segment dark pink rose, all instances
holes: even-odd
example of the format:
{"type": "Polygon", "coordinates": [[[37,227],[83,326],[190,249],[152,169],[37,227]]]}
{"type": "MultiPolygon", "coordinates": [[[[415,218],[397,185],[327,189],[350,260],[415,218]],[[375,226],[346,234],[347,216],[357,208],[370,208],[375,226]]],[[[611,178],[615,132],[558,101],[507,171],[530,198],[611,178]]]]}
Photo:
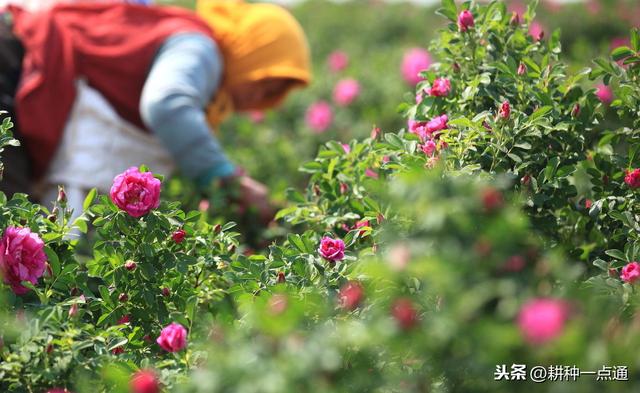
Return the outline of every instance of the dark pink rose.
{"type": "Polygon", "coordinates": [[[345,245],[342,239],[334,239],[330,237],[326,236],[322,238],[320,246],[318,250],[319,254],[324,258],[331,262],[343,260],[344,256],[345,245]]]}
{"type": "Polygon", "coordinates": [[[187,343],[187,332],[185,328],[178,323],[174,322],[163,328],[159,336],[156,341],[160,347],[169,352],[177,352],[185,348],[187,343]]]}
{"type": "Polygon", "coordinates": [[[160,189],[161,183],[159,179],[154,178],[152,172],[147,172],[141,173],[137,167],[131,167],[121,174],[115,177],[110,192],[111,199],[120,209],[125,211],[133,217],[140,217],[148,213],[159,206],[160,189]]]}
{"type": "Polygon", "coordinates": [[[4,283],[10,285],[13,292],[19,295],[27,293],[29,289],[23,286],[20,282],[29,281],[34,285],[38,285],[38,280],[43,274],[46,268],[47,257],[44,251],[44,243],[37,234],[31,232],[30,228],[22,228],[10,226],[6,228],[0,242],[0,274],[3,278],[4,283]]]}
{"type": "Polygon", "coordinates": [[[449,95],[451,88],[451,84],[449,79],[443,78],[436,78],[432,84],[431,88],[427,90],[427,93],[432,96],[439,97],[443,97],[449,95]]]}
{"type": "Polygon", "coordinates": [[[631,262],[622,268],[620,276],[622,280],[628,283],[633,284],[640,279],[640,264],[637,262],[631,262]]]}
{"type": "Polygon", "coordinates": [[[640,187],[640,169],[633,169],[627,171],[625,176],[624,179],[625,182],[630,188],[635,189],[640,187]]]}

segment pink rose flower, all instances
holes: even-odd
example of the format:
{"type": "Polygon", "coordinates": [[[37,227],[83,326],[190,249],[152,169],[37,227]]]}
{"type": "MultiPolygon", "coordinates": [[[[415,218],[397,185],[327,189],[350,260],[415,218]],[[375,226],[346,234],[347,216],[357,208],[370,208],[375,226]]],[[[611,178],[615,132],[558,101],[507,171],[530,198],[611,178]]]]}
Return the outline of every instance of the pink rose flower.
{"type": "Polygon", "coordinates": [[[337,83],[333,92],[333,98],[336,104],[342,106],[346,106],[350,104],[359,96],[360,92],[360,86],[358,82],[354,79],[349,78],[341,80],[337,83]]]}
{"type": "Polygon", "coordinates": [[[321,133],[327,130],[331,124],[333,120],[333,114],[332,110],[330,106],[327,102],[322,101],[318,101],[310,106],[307,111],[305,119],[307,126],[317,133],[321,133]]]}
{"type": "Polygon", "coordinates": [[[10,226],[6,228],[0,242],[0,274],[3,278],[4,283],[10,285],[14,293],[19,295],[27,293],[29,289],[23,286],[20,282],[29,281],[34,285],[38,285],[38,280],[43,274],[46,268],[47,257],[44,251],[44,243],[37,234],[31,232],[30,228],[22,228],[10,226]]]}
{"type": "Polygon", "coordinates": [[[333,52],[329,55],[327,60],[329,67],[332,72],[338,72],[344,70],[348,65],[349,59],[347,54],[343,51],[338,51],[333,52]]]}
{"type": "Polygon", "coordinates": [[[342,239],[334,239],[330,237],[326,236],[322,238],[320,246],[318,251],[321,256],[329,261],[333,262],[343,260],[344,256],[345,245],[342,239]]]}
{"type": "Polygon", "coordinates": [[[426,50],[419,48],[413,48],[405,52],[402,62],[401,71],[403,78],[409,85],[414,86],[423,79],[419,74],[422,71],[428,69],[432,62],[430,54],[426,50]]]}
{"type": "Polygon", "coordinates": [[[428,156],[432,156],[435,152],[437,150],[437,146],[435,142],[433,140],[429,140],[420,146],[421,150],[428,156]]]}
{"type": "Polygon", "coordinates": [[[474,26],[474,18],[472,14],[469,10],[465,10],[461,12],[460,12],[458,16],[458,21],[457,21],[459,29],[462,32],[466,32],[469,28],[474,26]]]}
{"type": "Polygon", "coordinates": [[[436,78],[433,83],[430,89],[427,90],[427,93],[432,96],[441,97],[448,96],[450,92],[451,86],[450,80],[443,78],[436,78]]]}
{"type": "Polygon", "coordinates": [[[635,189],[640,187],[640,169],[634,169],[632,170],[628,170],[624,178],[625,183],[630,187],[630,188],[635,189]]]}
{"type": "Polygon", "coordinates": [[[152,172],[147,172],[141,173],[137,167],[131,167],[123,173],[116,176],[110,191],[111,200],[122,210],[123,210],[133,217],[140,217],[148,213],[159,206],[160,189],[161,183],[159,179],[154,178],[152,172]]]}
{"type": "Polygon", "coordinates": [[[606,105],[610,104],[613,100],[613,98],[614,98],[612,89],[608,86],[603,84],[599,84],[597,87],[596,95],[600,101],[606,105]]]}
{"type": "Polygon", "coordinates": [[[341,307],[347,310],[353,310],[357,308],[361,303],[363,299],[364,295],[364,291],[361,285],[356,281],[349,281],[348,283],[341,287],[338,297],[339,301],[341,307]]]}
{"type": "Polygon", "coordinates": [[[620,276],[623,281],[632,284],[640,279],[640,264],[637,262],[631,262],[622,268],[620,276]]]}
{"type": "Polygon", "coordinates": [[[180,324],[174,322],[163,328],[159,336],[156,341],[159,346],[165,350],[169,352],[177,352],[185,348],[187,343],[187,330],[180,324]]]}
{"type": "Polygon", "coordinates": [[[563,332],[566,320],[568,319],[568,308],[566,303],[560,300],[539,298],[531,300],[522,306],[518,318],[518,326],[525,339],[531,344],[535,345],[544,343],[557,337],[563,332]]]}
{"type": "Polygon", "coordinates": [[[541,41],[544,36],[544,29],[542,25],[538,22],[536,21],[531,22],[531,23],[529,27],[529,34],[537,41],[541,41]]]}
{"type": "Polygon", "coordinates": [[[130,381],[130,389],[132,393],[160,393],[160,388],[159,383],[156,375],[153,371],[149,370],[138,370],[132,377],[130,381]]]}
{"type": "Polygon", "coordinates": [[[501,118],[506,120],[507,119],[510,117],[510,104],[508,101],[504,101],[501,105],[498,112],[498,116],[501,118]]]}

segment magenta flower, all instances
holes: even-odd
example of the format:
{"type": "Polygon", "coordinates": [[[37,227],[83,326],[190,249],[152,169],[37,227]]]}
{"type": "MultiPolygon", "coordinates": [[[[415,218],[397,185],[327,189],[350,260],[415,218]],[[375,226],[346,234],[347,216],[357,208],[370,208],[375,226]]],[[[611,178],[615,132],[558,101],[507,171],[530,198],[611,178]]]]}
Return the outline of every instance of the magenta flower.
{"type": "Polygon", "coordinates": [[[329,67],[332,72],[337,72],[341,71],[347,67],[349,62],[348,55],[343,51],[338,51],[333,52],[329,55],[327,60],[329,67]]]}
{"type": "Polygon", "coordinates": [[[544,29],[542,25],[538,22],[536,21],[532,21],[529,27],[529,33],[536,41],[540,41],[544,36],[544,29]]]}
{"type": "Polygon", "coordinates": [[[466,32],[469,28],[474,26],[474,18],[472,14],[469,10],[463,10],[458,16],[458,21],[457,21],[459,29],[462,32],[466,32]]]}
{"type": "Polygon", "coordinates": [[[141,173],[137,167],[131,167],[123,173],[116,176],[110,191],[111,200],[122,210],[123,210],[133,217],[140,217],[148,213],[159,206],[160,200],[160,188],[161,184],[160,180],[155,178],[151,172],[147,172],[141,173]]]}
{"type": "Polygon", "coordinates": [[[38,280],[43,274],[46,267],[47,258],[44,249],[44,243],[37,234],[31,232],[29,228],[22,228],[10,226],[6,228],[0,242],[0,274],[3,278],[4,283],[10,285],[14,293],[19,295],[27,293],[29,289],[23,286],[20,282],[28,281],[37,286],[38,280]]]}
{"type": "Polygon", "coordinates": [[[159,383],[156,375],[153,371],[149,370],[138,370],[132,377],[130,381],[130,389],[132,393],[160,393],[160,388],[159,383]]]}
{"type": "Polygon", "coordinates": [[[365,176],[375,179],[378,179],[379,177],[378,173],[377,173],[373,170],[371,168],[367,168],[365,171],[365,176]]]}
{"type": "Polygon", "coordinates": [[[335,103],[340,106],[347,106],[353,102],[360,94],[360,85],[355,79],[349,78],[348,79],[344,79],[338,82],[335,87],[333,93],[333,98],[335,103]]]}
{"type": "Polygon", "coordinates": [[[317,133],[321,133],[327,130],[331,124],[333,120],[333,114],[332,110],[330,106],[327,102],[323,101],[318,101],[310,106],[307,110],[305,119],[307,126],[317,133]]]}
{"type": "Polygon", "coordinates": [[[344,255],[345,245],[342,239],[334,239],[330,237],[326,236],[322,238],[318,251],[321,256],[331,262],[339,261],[344,259],[344,255]]]}
{"type": "Polygon", "coordinates": [[[511,108],[510,110],[510,105],[509,101],[505,100],[501,105],[498,112],[498,116],[503,119],[507,120],[510,116],[511,108]]]}
{"type": "Polygon", "coordinates": [[[518,326],[525,339],[531,344],[535,345],[547,342],[557,337],[563,332],[568,315],[568,308],[566,303],[560,300],[539,298],[531,300],[522,306],[518,318],[518,326]]]}
{"type": "Polygon", "coordinates": [[[342,146],[343,149],[346,154],[349,154],[351,151],[350,145],[345,143],[343,143],[342,146]]]}
{"type": "Polygon", "coordinates": [[[180,324],[174,322],[163,328],[159,336],[156,341],[159,346],[165,350],[169,352],[177,352],[185,348],[187,344],[187,330],[180,324]]]}
{"type": "Polygon", "coordinates": [[[630,188],[635,189],[640,187],[640,169],[635,169],[631,170],[627,170],[624,180],[625,182],[630,188]]]}
{"type": "Polygon", "coordinates": [[[409,85],[414,86],[423,79],[419,74],[422,71],[428,69],[432,62],[430,54],[426,50],[419,48],[413,48],[405,52],[402,62],[401,71],[403,78],[409,85]]]}
{"type": "Polygon", "coordinates": [[[436,78],[432,84],[431,88],[427,90],[427,93],[432,96],[439,97],[443,97],[449,95],[451,88],[451,84],[449,79],[443,78],[436,78]]]}
{"type": "Polygon", "coordinates": [[[429,140],[420,146],[421,150],[428,156],[433,156],[433,155],[437,149],[437,147],[436,143],[432,140],[429,140]]]}
{"type": "Polygon", "coordinates": [[[606,105],[610,104],[613,100],[614,97],[612,89],[608,86],[603,84],[599,84],[597,87],[596,95],[600,101],[606,105]]]}
{"type": "Polygon", "coordinates": [[[637,262],[631,262],[622,268],[620,276],[623,281],[632,284],[640,279],[640,264],[637,262]]]}

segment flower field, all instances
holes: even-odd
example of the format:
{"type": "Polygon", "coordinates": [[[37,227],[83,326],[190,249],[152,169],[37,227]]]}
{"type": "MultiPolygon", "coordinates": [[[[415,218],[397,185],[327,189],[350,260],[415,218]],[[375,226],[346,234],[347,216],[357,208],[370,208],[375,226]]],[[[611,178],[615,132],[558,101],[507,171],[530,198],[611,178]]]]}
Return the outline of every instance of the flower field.
{"type": "MultiPolygon", "coordinates": [[[[88,194],[81,217],[73,220],[62,188],[53,206],[33,205],[24,194],[0,199],[0,391],[37,393],[392,392],[631,392],[640,390],[640,201],[640,55],[639,8],[635,1],[596,1],[571,5],[443,0],[436,8],[359,1],[337,4],[313,1],[293,6],[292,11],[307,30],[314,58],[315,81],[308,90],[294,94],[280,111],[244,115],[224,125],[218,135],[230,156],[256,178],[268,185],[279,208],[275,222],[264,224],[255,212],[234,205],[234,189],[213,189],[203,195],[179,176],[168,178],[144,166],[131,168],[116,177],[108,195],[88,194]]],[[[0,147],[12,149],[11,119],[2,119],[0,147]]]]}

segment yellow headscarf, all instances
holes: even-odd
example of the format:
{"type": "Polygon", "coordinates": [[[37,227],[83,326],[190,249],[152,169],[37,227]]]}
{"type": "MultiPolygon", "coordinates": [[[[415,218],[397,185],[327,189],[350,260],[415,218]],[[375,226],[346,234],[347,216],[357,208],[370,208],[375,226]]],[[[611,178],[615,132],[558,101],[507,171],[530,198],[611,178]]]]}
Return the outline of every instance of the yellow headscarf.
{"type": "Polygon", "coordinates": [[[239,83],[253,82],[268,78],[287,78],[300,82],[293,85],[279,97],[262,103],[251,109],[262,110],[280,105],[292,87],[309,85],[311,79],[309,46],[302,28],[290,13],[283,8],[274,4],[258,3],[251,4],[236,0],[197,0],[196,13],[210,25],[214,36],[224,58],[224,69],[221,87],[207,110],[208,119],[214,125],[219,125],[234,109],[228,88],[239,83]]]}

